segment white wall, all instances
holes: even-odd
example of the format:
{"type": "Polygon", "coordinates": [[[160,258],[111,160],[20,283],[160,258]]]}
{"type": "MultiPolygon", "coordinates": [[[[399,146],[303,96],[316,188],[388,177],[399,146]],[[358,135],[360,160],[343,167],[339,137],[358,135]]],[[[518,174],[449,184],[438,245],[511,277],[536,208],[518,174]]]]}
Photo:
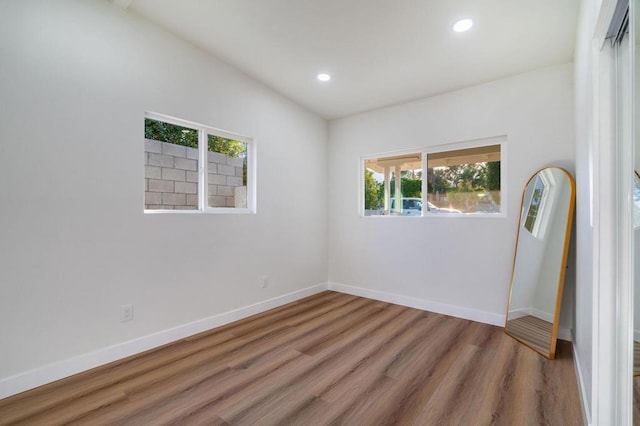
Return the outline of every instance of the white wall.
{"type": "MultiPolygon", "coordinates": [[[[329,130],[329,282],[401,295],[503,316],[506,309],[522,190],[530,176],[544,166],[557,165],[574,171],[574,125],[572,65],[568,64],[536,71],[487,84],[333,121],[329,130]],[[397,150],[491,137],[507,135],[506,151],[502,168],[507,184],[503,191],[507,216],[502,218],[451,218],[439,217],[361,218],[358,213],[359,160],[361,156],[397,150]]],[[[561,326],[571,327],[573,312],[568,307],[562,315],[561,326]]],[[[571,259],[568,267],[575,267],[571,259]]],[[[575,282],[567,282],[571,288],[575,282]]]]}
{"type": "Polygon", "coordinates": [[[599,0],[582,0],[580,10],[574,62],[576,149],[576,184],[577,188],[576,207],[576,281],[581,285],[576,288],[575,337],[575,349],[577,368],[581,376],[587,415],[591,415],[591,401],[593,374],[592,368],[593,356],[593,324],[592,320],[593,312],[594,253],[593,248],[594,241],[592,196],[593,192],[594,135],[592,130],[594,124],[592,120],[593,100],[592,77],[593,79],[592,42],[600,4],[599,0]]]}
{"type": "Polygon", "coordinates": [[[65,0],[0,1],[0,264],[0,379],[51,363],[315,285],[327,282],[327,237],[326,122],[188,44],[105,1],[65,0]],[[154,111],[255,137],[258,145],[258,213],[254,215],[143,215],[143,120],[145,111],[154,111]],[[134,304],[134,321],[119,323],[120,304],[134,304]],[[270,287],[260,287],[261,275],[270,276],[270,287]]]}

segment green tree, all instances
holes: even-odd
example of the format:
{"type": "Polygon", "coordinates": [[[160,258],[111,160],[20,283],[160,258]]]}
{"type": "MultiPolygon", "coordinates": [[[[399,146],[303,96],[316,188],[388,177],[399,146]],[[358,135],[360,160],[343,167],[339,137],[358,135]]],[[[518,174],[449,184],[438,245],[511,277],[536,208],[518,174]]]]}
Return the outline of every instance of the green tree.
{"type": "Polygon", "coordinates": [[[197,148],[198,142],[198,132],[194,129],[150,119],[145,119],[145,138],[194,148],[197,148]]]}
{"type": "MultiPolygon", "coordinates": [[[[401,182],[402,196],[409,198],[421,198],[422,194],[422,180],[420,179],[401,178],[401,182]]],[[[392,195],[395,188],[395,183],[396,182],[392,181],[391,186],[392,195]]]]}
{"type": "MultiPolygon", "coordinates": [[[[401,187],[402,197],[409,198],[422,198],[422,179],[411,179],[402,177],[401,180],[401,187]]],[[[390,198],[393,198],[395,195],[395,179],[390,179],[390,198]]],[[[384,183],[378,184],[379,198],[381,201],[384,196],[384,183]]],[[[382,201],[380,203],[382,206],[382,201]]]]}
{"type": "Polygon", "coordinates": [[[487,163],[486,189],[490,191],[495,191],[500,190],[500,161],[492,162],[487,163]]]}
{"type": "MultiPolygon", "coordinates": [[[[194,129],[146,118],[145,121],[145,138],[194,148],[198,148],[198,131],[194,129]]],[[[230,156],[246,158],[247,143],[242,142],[213,135],[208,135],[208,150],[230,156]]]]}
{"type": "Polygon", "coordinates": [[[234,157],[246,158],[247,144],[239,141],[228,139],[218,136],[208,135],[208,147],[209,151],[215,152],[223,154],[234,157]]]}
{"type": "Polygon", "coordinates": [[[381,204],[379,194],[379,186],[375,180],[371,171],[365,168],[364,186],[365,198],[365,209],[369,210],[370,209],[374,210],[380,208],[381,204]]]}
{"type": "Polygon", "coordinates": [[[446,192],[450,184],[449,183],[445,175],[445,170],[441,168],[428,168],[427,172],[428,192],[433,193],[437,192],[442,193],[446,192]]]}
{"type": "Polygon", "coordinates": [[[428,169],[428,188],[430,193],[439,192],[466,192],[479,191],[487,189],[488,181],[491,172],[495,170],[495,164],[497,164],[498,170],[498,190],[499,188],[499,161],[494,164],[490,163],[475,163],[456,165],[428,169]]]}
{"type": "Polygon", "coordinates": [[[462,165],[459,174],[459,185],[467,187],[467,191],[472,190],[482,189],[485,185],[487,172],[486,163],[473,163],[462,165]]]}

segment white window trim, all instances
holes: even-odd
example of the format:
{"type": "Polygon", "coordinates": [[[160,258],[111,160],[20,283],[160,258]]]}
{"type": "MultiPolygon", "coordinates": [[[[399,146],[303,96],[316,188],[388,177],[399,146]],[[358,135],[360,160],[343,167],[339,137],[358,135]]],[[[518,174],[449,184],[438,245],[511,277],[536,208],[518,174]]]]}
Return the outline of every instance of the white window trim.
{"type": "MultiPolygon", "coordinates": [[[[358,216],[368,219],[379,220],[404,218],[410,220],[418,218],[479,219],[503,219],[507,217],[507,187],[506,170],[503,166],[507,160],[507,135],[490,137],[458,142],[434,145],[426,147],[398,150],[366,155],[359,158],[358,172],[358,216]],[[422,154],[423,171],[427,169],[427,155],[440,152],[479,147],[500,144],[500,158],[501,168],[500,172],[501,200],[499,213],[477,214],[442,213],[434,214],[425,214],[412,216],[394,215],[380,215],[364,216],[364,183],[365,161],[382,157],[405,155],[416,153],[422,154]]],[[[422,179],[423,206],[427,205],[427,181],[422,179]]]]}
{"type": "Polygon", "coordinates": [[[198,208],[191,210],[144,209],[144,214],[256,214],[256,176],[257,156],[255,138],[250,137],[194,122],[153,112],[145,112],[144,118],[160,121],[192,129],[198,131],[198,208]],[[208,134],[247,143],[247,208],[223,207],[208,207],[208,170],[207,147],[206,134],[208,134]]]}

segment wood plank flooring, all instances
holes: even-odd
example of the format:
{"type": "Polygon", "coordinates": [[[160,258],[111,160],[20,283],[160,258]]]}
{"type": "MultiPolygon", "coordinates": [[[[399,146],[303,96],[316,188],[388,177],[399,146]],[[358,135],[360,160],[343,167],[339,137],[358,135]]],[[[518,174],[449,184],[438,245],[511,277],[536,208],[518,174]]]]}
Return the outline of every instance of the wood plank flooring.
{"type": "Polygon", "coordinates": [[[633,419],[633,426],[640,426],[640,376],[634,376],[633,381],[633,411],[632,415],[633,419]]]}
{"type": "Polygon", "coordinates": [[[551,351],[551,340],[553,324],[549,322],[530,315],[527,315],[519,318],[507,321],[507,333],[528,344],[533,348],[543,354],[549,354],[551,351]]]}
{"type": "Polygon", "coordinates": [[[583,425],[570,344],[559,340],[556,360],[548,360],[505,334],[501,328],[334,292],[325,292],[266,312],[0,401],[0,424],[58,425],[62,424],[113,425],[538,425],[583,425]]]}

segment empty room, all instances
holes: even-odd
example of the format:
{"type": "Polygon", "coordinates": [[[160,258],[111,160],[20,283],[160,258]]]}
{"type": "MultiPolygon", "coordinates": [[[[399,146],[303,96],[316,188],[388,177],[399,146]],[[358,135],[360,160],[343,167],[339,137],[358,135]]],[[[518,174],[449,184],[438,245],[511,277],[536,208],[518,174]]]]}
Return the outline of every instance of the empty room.
{"type": "Polygon", "coordinates": [[[634,393],[634,342],[640,342],[640,292],[634,292],[640,205],[640,150],[634,124],[638,111],[637,0],[396,0],[0,0],[0,424],[474,425],[478,424],[640,425],[640,378],[634,393]]]}

